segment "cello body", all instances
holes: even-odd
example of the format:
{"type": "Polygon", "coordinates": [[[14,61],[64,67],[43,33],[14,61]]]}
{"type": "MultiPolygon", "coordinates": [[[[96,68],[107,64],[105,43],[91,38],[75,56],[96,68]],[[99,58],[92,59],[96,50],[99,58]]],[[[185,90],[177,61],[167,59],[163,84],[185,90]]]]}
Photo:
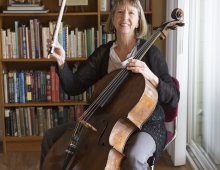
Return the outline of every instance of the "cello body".
{"type": "MultiPolygon", "coordinates": [[[[142,74],[131,73],[129,77],[120,88],[112,100],[111,100],[103,107],[99,107],[88,121],[97,131],[94,131],[90,128],[83,127],[83,129],[80,135],[77,145],[77,149],[70,162],[67,169],[78,170],[111,170],[109,169],[116,170],[112,164],[111,157],[108,160],[108,154],[113,147],[122,157],[112,159],[113,161],[117,161],[117,159],[124,159],[123,150],[127,140],[132,133],[136,130],[141,129],[142,125],[145,123],[152,113],[157,103],[157,92],[154,86],[147,80],[146,80],[142,74]]],[[[62,165],[66,154],[65,150],[71,137],[72,130],[68,129],[64,135],[52,146],[44,161],[43,170],[58,170],[62,169],[62,165]]],[[[115,70],[104,77],[100,82],[94,92],[92,98],[91,102],[99,95],[108,84],[117,74],[121,70],[115,70]]],[[[119,163],[118,168],[120,165],[120,161],[119,163]]]]}

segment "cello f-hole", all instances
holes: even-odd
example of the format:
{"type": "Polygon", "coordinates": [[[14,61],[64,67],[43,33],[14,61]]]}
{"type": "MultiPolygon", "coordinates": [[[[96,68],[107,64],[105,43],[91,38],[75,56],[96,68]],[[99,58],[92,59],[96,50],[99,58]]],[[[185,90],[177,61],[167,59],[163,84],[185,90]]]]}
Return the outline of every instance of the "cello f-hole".
{"type": "Polygon", "coordinates": [[[101,139],[108,125],[108,121],[107,120],[103,120],[103,123],[105,123],[105,126],[99,137],[98,142],[99,146],[104,146],[105,143],[103,143],[102,144],[101,139]]]}

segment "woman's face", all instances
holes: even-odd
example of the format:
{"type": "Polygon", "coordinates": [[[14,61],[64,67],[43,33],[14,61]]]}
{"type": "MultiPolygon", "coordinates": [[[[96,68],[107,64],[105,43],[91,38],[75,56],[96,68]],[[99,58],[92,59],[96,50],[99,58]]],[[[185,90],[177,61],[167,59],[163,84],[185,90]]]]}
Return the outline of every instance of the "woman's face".
{"type": "Polygon", "coordinates": [[[139,19],[138,12],[137,8],[133,7],[129,2],[127,2],[123,5],[121,5],[121,4],[117,6],[114,16],[112,18],[112,22],[117,32],[117,34],[135,34],[134,29],[137,28],[138,28],[139,22],[138,24],[139,19]]]}

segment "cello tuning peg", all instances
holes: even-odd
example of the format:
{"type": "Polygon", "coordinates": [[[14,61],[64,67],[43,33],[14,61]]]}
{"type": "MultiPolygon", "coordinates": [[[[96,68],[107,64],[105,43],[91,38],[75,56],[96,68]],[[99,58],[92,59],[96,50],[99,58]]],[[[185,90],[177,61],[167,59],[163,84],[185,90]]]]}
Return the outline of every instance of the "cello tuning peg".
{"type": "Polygon", "coordinates": [[[181,27],[186,25],[184,24],[186,23],[177,23],[177,25],[181,27]]]}
{"type": "Polygon", "coordinates": [[[171,27],[167,27],[172,30],[176,30],[177,28],[174,26],[169,26],[171,27]]]}

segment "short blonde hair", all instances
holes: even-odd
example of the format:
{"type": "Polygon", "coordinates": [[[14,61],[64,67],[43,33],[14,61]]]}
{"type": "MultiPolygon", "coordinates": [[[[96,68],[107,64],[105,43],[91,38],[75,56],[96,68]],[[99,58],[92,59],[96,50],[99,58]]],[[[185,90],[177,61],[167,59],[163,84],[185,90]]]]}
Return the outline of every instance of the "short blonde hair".
{"type": "Polygon", "coordinates": [[[144,12],[140,3],[139,0],[115,0],[114,4],[109,15],[106,23],[104,29],[107,33],[114,33],[115,31],[114,24],[113,26],[112,19],[112,15],[113,17],[115,13],[118,5],[125,4],[126,2],[130,2],[131,5],[135,7],[138,11],[139,19],[139,26],[136,30],[136,32],[135,34],[137,38],[140,38],[146,35],[147,31],[147,24],[146,19],[144,13],[144,12]]]}

